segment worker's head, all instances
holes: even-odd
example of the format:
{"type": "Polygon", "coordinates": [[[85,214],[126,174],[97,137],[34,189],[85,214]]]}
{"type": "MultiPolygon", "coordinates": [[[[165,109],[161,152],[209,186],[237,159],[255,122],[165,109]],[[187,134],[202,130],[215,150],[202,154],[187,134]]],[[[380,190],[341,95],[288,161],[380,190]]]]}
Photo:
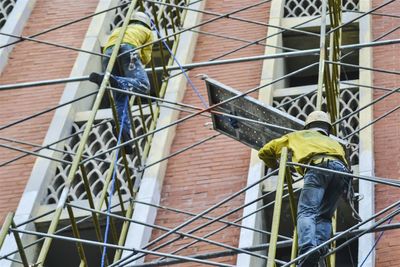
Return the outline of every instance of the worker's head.
{"type": "Polygon", "coordinates": [[[326,134],[327,135],[329,135],[332,126],[328,114],[322,111],[314,111],[308,115],[305,122],[304,129],[315,129],[326,134]]]}
{"type": "Polygon", "coordinates": [[[131,17],[130,22],[130,23],[139,24],[140,24],[150,29],[151,29],[151,24],[150,19],[145,13],[141,12],[134,12],[131,17]]]}

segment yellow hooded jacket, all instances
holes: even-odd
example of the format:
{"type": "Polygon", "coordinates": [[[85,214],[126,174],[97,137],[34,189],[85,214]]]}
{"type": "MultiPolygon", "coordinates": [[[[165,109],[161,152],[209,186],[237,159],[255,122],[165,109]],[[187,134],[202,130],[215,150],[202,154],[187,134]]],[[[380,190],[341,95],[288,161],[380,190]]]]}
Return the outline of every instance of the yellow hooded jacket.
{"type": "MultiPolygon", "coordinates": [[[[139,24],[130,24],[128,26],[123,39],[122,42],[123,43],[129,44],[137,47],[153,42],[153,35],[151,30],[144,26],[139,24]]],[[[152,49],[152,45],[148,45],[140,49],[141,50],[139,54],[142,62],[145,66],[151,59],[152,49]]],[[[111,46],[115,44],[121,30],[120,26],[119,28],[115,29],[109,37],[107,42],[104,48],[104,51],[111,46]]]]}
{"type": "MultiPolygon", "coordinates": [[[[273,168],[277,168],[277,160],[280,156],[283,147],[287,147],[292,153],[292,161],[297,163],[308,164],[312,157],[319,155],[325,155],[337,157],[345,163],[346,163],[345,152],[342,146],[335,140],[315,130],[303,130],[287,134],[279,138],[272,140],[259,150],[258,157],[263,160],[268,167],[273,168]]],[[[304,173],[301,167],[296,167],[297,172],[303,175],[304,173]]]]}

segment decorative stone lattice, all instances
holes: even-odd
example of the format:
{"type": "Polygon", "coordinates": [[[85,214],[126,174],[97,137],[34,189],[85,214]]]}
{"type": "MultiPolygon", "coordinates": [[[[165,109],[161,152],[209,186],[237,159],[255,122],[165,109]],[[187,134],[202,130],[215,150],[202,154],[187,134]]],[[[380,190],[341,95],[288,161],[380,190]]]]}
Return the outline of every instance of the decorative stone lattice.
{"type": "MultiPolygon", "coordinates": [[[[92,129],[85,148],[84,157],[90,157],[110,148],[114,147],[117,143],[113,133],[113,123],[109,121],[95,122],[101,125],[92,129]]],[[[105,180],[109,170],[111,155],[111,151],[99,158],[103,161],[95,160],[88,161],[84,164],[93,197],[99,197],[103,189],[105,180]]],[[[58,163],[56,167],[56,171],[52,181],[48,187],[47,194],[44,200],[44,204],[53,204],[58,202],[61,193],[64,187],[71,165],[62,163],[58,163]]],[[[81,172],[79,171],[76,176],[70,191],[70,196],[72,200],[78,200],[87,199],[87,195],[85,190],[81,172]]],[[[64,153],[62,159],[71,162],[78,147],[83,133],[81,133],[74,137],[66,144],[64,150],[68,153],[64,153]]],[[[122,194],[129,194],[128,185],[123,164],[122,156],[118,158],[118,167],[116,177],[119,181],[122,194]]],[[[128,164],[130,167],[130,177],[134,182],[135,176],[133,167],[139,166],[139,160],[138,156],[135,152],[127,156],[128,164]]],[[[134,126],[137,136],[141,135],[145,132],[141,121],[140,117],[134,117],[134,126]]],[[[74,123],[72,132],[71,134],[84,130],[86,123],[74,123]]],[[[146,142],[145,138],[138,140],[138,145],[141,155],[146,142]]],[[[151,116],[147,116],[145,122],[148,129],[152,121],[151,116]]],[[[115,195],[118,193],[115,190],[115,195]]]]}
{"type": "MultiPolygon", "coordinates": [[[[321,10],[322,2],[321,0],[286,0],[284,8],[284,18],[294,17],[317,16],[321,14],[321,10]]],[[[342,0],[342,10],[348,10],[353,11],[358,10],[358,4],[359,0],[342,0]]]]}
{"type": "MultiPolygon", "coordinates": [[[[299,95],[293,95],[274,98],[273,102],[273,106],[276,107],[285,112],[304,121],[308,114],[315,110],[316,104],[316,94],[315,92],[298,99],[291,103],[284,105],[283,104],[291,101],[299,95]]],[[[343,117],[358,109],[359,105],[359,92],[358,88],[352,88],[350,89],[345,89],[340,91],[340,117],[343,117]]],[[[345,132],[341,128],[339,131],[339,136],[343,137],[355,131],[359,128],[359,115],[358,113],[351,116],[342,122],[345,132]]],[[[357,133],[352,136],[349,141],[353,146],[353,152],[350,157],[352,165],[357,165],[359,161],[359,134],[357,133]]],[[[326,111],[326,104],[324,98],[322,109],[326,111]]]]}
{"type": "MultiPolygon", "coordinates": [[[[111,122],[105,122],[104,125],[98,127],[92,130],[87,144],[86,145],[84,155],[90,157],[98,153],[116,145],[116,139],[112,131],[113,126],[111,122]]],[[[102,162],[93,160],[85,163],[85,167],[93,197],[99,197],[103,189],[105,179],[107,175],[108,169],[110,163],[104,161],[109,161],[111,157],[111,153],[107,153],[101,158],[102,162]]],[[[179,9],[180,14],[176,8],[143,1],[142,2],[147,13],[152,15],[153,22],[154,20],[153,14],[158,14],[161,12],[165,15],[157,22],[162,34],[164,29],[169,29],[173,28],[173,22],[176,27],[180,26],[183,9],[179,9]]],[[[63,188],[70,169],[70,165],[60,163],[57,164],[54,176],[48,187],[47,194],[43,202],[45,204],[52,204],[57,203],[63,188]]],[[[72,200],[78,200],[87,199],[81,172],[79,171],[76,175],[74,182],[70,191],[70,196],[72,200]]],[[[81,133],[66,144],[64,150],[68,152],[63,155],[62,159],[72,162],[74,156],[69,153],[75,153],[79,145],[81,133]]],[[[110,31],[116,27],[122,26],[129,4],[117,9],[114,17],[110,25],[110,31]]],[[[121,165],[118,167],[117,178],[120,181],[122,194],[129,194],[128,186],[125,174],[125,169],[122,167],[122,157],[118,161],[121,165]]],[[[128,156],[128,162],[129,166],[139,166],[138,155],[134,154],[128,156]]],[[[135,116],[136,133],[138,136],[144,133],[140,118],[135,116]]],[[[85,124],[79,123],[74,123],[72,131],[72,134],[84,129],[85,124]]],[[[175,5],[183,6],[186,5],[186,0],[165,1],[175,5]]],[[[139,140],[139,146],[141,150],[144,148],[146,139],[139,140]]],[[[151,121],[151,117],[147,115],[145,124],[149,129],[151,121]]],[[[127,0],[120,0],[120,4],[131,2],[127,0]]],[[[134,180],[135,176],[131,168],[131,179],[134,180]]],[[[136,6],[136,10],[139,10],[140,6],[136,6]]]]}
{"type": "MultiPolygon", "coordinates": [[[[90,157],[98,153],[116,145],[116,139],[112,131],[113,126],[111,122],[105,122],[103,126],[97,127],[91,131],[90,136],[85,148],[85,156],[90,157]]],[[[93,160],[85,163],[85,168],[87,173],[91,191],[94,197],[98,197],[102,192],[109,167],[110,162],[104,162],[110,160],[111,153],[107,153],[100,159],[104,161],[97,161],[93,160]]],[[[147,13],[152,15],[153,22],[154,20],[153,14],[158,14],[162,11],[163,15],[158,22],[159,29],[163,30],[173,28],[172,23],[176,26],[180,26],[180,19],[184,10],[180,9],[178,15],[178,10],[174,7],[163,6],[158,4],[153,4],[149,2],[142,2],[147,13]]],[[[59,163],[56,167],[55,175],[48,187],[47,195],[43,201],[44,204],[54,204],[58,201],[70,169],[70,165],[59,163]]],[[[81,172],[79,170],[70,191],[70,196],[72,200],[81,200],[87,198],[82,178],[81,172]]],[[[78,147],[81,137],[81,133],[66,144],[64,150],[67,151],[62,158],[68,161],[72,161],[74,156],[69,153],[75,153],[78,147]]],[[[129,4],[117,9],[114,17],[110,25],[110,31],[116,27],[122,26],[129,4]]],[[[128,186],[125,174],[125,170],[122,166],[122,157],[117,162],[121,164],[117,172],[117,178],[120,182],[120,187],[123,194],[128,194],[128,186]]],[[[134,154],[128,156],[128,164],[131,166],[139,166],[138,155],[134,154]]],[[[136,134],[140,135],[144,133],[140,118],[135,116],[136,134]]],[[[72,131],[72,134],[84,129],[85,124],[79,123],[74,123],[72,131]]],[[[186,4],[186,0],[178,0],[166,2],[182,6],[186,4]]],[[[146,139],[141,139],[139,142],[140,151],[144,148],[146,139]]],[[[151,121],[151,117],[147,115],[145,124],[149,129],[151,121]]],[[[134,180],[135,174],[131,169],[131,179],[134,180]]],[[[131,2],[127,0],[120,0],[120,4],[131,2]]],[[[140,6],[137,6],[135,10],[139,10],[140,6]]]]}
{"type": "MultiPolygon", "coordinates": [[[[179,13],[177,8],[163,5],[159,4],[154,4],[154,5],[150,2],[143,1],[143,5],[147,14],[151,15],[151,18],[155,23],[154,14],[160,14],[160,9],[162,9],[163,15],[159,21],[157,21],[158,25],[158,29],[163,30],[166,28],[169,29],[173,28],[173,24],[175,27],[180,26],[181,22],[180,18],[184,9],[179,9],[179,13]]],[[[117,9],[115,16],[110,26],[110,31],[116,27],[122,26],[122,24],[129,7],[129,5],[117,9]]],[[[182,6],[186,5],[186,0],[180,0],[178,1],[166,1],[166,3],[170,3],[175,5],[182,6]]],[[[130,1],[125,0],[121,0],[119,4],[122,4],[130,1]]],[[[141,8],[137,5],[136,10],[138,10],[141,8]]]]}
{"type": "Polygon", "coordinates": [[[6,22],[9,15],[13,9],[17,1],[18,0],[1,0],[0,3],[0,29],[3,27],[6,22]]]}

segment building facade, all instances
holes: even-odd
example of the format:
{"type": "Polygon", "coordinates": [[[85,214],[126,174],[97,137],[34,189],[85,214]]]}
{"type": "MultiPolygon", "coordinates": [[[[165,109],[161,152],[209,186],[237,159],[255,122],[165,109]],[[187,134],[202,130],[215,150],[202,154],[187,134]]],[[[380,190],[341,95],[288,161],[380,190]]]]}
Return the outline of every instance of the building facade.
{"type": "MultiPolygon", "coordinates": [[[[213,130],[209,114],[205,113],[186,120],[187,116],[208,105],[206,88],[199,76],[204,74],[242,92],[258,86],[263,87],[251,96],[302,120],[316,108],[316,90],[318,79],[318,54],[294,57],[283,56],[262,60],[245,60],[255,56],[270,55],[320,48],[321,2],[312,0],[232,1],[181,1],[158,2],[150,1],[137,1],[134,8],[146,11],[152,18],[158,30],[153,30],[154,37],[164,40],[154,44],[152,63],[147,66],[154,98],[163,98],[166,102],[147,102],[143,99],[130,100],[135,136],[152,133],[134,143],[136,153],[115,159],[110,149],[118,143],[113,133],[114,121],[109,96],[105,95],[96,114],[83,155],[83,169],[77,170],[69,191],[68,202],[87,209],[74,209],[74,218],[81,219],[91,214],[88,208],[106,211],[107,206],[115,206],[114,212],[133,219],[129,222],[114,221],[113,232],[127,234],[111,238],[110,242],[132,248],[154,249],[165,241],[174,240],[157,250],[168,254],[179,249],[178,255],[198,255],[233,248],[251,247],[269,242],[265,232],[271,230],[273,193],[276,187],[276,177],[257,183],[266,173],[265,166],[257,157],[257,152],[234,140],[213,130]],[[176,235],[157,241],[166,231],[153,225],[173,229],[193,219],[192,223],[182,227],[180,231],[224,243],[224,248],[200,241],[185,248],[193,239],[176,235]],[[178,66],[193,63],[220,61],[226,59],[243,59],[229,64],[194,66],[184,76],[178,66]],[[107,191],[114,182],[118,188],[108,198],[107,191]],[[207,225],[213,218],[220,218],[217,222],[207,225]],[[315,67],[298,72],[314,63],[315,67]],[[195,216],[209,210],[200,219],[195,216]],[[112,164],[118,166],[113,176],[112,164]],[[171,126],[177,119],[183,121],[171,126]],[[242,190],[241,194],[226,200],[242,190]]],[[[15,211],[14,222],[25,231],[47,232],[55,210],[63,197],[74,158],[89,122],[98,87],[86,80],[91,71],[101,71],[101,50],[109,33],[123,23],[130,1],[80,1],[16,0],[0,2],[0,31],[9,35],[0,35],[0,125],[1,129],[0,164],[0,214],[2,222],[9,211],[15,211]],[[30,82],[78,78],[78,81],[36,86],[30,82]],[[27,82],[28,86],[6,87],[27,82]],[[32,37],[22,41],[14,36],[32,37]]],[[[397,89],[397,72],[400,65],[397,58],[398,43],[342,50],[339,107],[341,117],[351,114],[342,124],[338,135],[348,139],[353,148],[350,158],[354,172],[359,175],[399,179],[399,116],[396,111],[400,101],[397,93],[383,97],[388,91],[397,89]],[[373,100],[380,101],[370,106],[373,100]]],[[[342,45],[351,45],[398,39],[398,2],[342,0],[342,45]],[[364,13],[375,9],[370,15],[364,13]]],[[[374,244],[380,233],[365,235],[337,254],[335,266],[397,266],[398,230],[392,230],[382,235],[378,244],[374,244]]],[[[362,218],[366,219],[399,199],[398,188],[357,180],[356,189],[363,198],[357,205],[362,218]]],[[[55,239],[44,263],[49,266],[76,266],[80,260],[74,244],[55,239]],[[61,256],[69,256],[70,262],[60,262],[61,256]]],[[[265,248],[253,255],[243,253],[212,259],[220,263],[241,266],[264,266],[267,252],[265,248]]],[[[80,228],[82,239],[99,240],[97,230],[105,231],[108,220],[98,214],[99,228],[92,222],[82,222],[80,228]]],[[[344,231],[355,223],[345,204],[340,204],[337,231],[344,231]]],[[[155,260],[157,256],[131,257],[132,251],[112,250],[107,258],[136,258],[135,264],[155,260]]],[[[281,233],[291,237],[293,229],[287,203],[283,203],[281,233]]],[[[84,246],[89,266],[99,266],[101,253],[97,248],[84,246]]],[[[13,238],[9,236],[2,247],[0,258],[16,250],[13,238]]],[[[40,243],[25,250],[29,260],[35,262],[42,248],[40,243]]],[[[72,223],[66,208],[60,215],[59,229],[72,223]]],[[[279,259],[289,260],[290,250],[283,248],[277,250],[279,259]]],[[[23,244],[37,241],[40,236],[22,234],[23,244]]],[[[13,254],[0,260],[0,266],[13,266],[13,254]]],[[[201,264],[187,261],[182,267],[201,264]]],[[[74,236],[71,230],[67,230],[64,236],[74,236]]]]}

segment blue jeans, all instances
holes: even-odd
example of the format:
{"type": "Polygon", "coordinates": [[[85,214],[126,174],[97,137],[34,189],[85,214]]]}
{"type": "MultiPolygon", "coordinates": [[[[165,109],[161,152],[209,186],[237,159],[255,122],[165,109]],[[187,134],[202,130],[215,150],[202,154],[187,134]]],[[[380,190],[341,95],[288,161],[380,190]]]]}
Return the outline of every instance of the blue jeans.
{"type": "MultiPolygon", "coordinates": [[[[150,90],[150,84],[146,73],[142,64],[139,56],[135,50],[134,52],[130,52],[118,57],[116,62],[112,71],[112,75],[117,82],[120,89],[143,94],[149,94],[150,90]]],[[[118,119],[120,126],[124,125],[123,130],[124,131],[123,136],[130,136],[130,132],[131,124],[127,113],[122,121],[125,104],[130,98],[128,95],[116,92],[113,93],[117,111],[118,119]]],[[[134,46],[127,44],[121,44],[119,51],[119,54],[134,49],[134,46]]],[[[102,63],[104,71],[107,66],[109,59],[104,57],[102,63]]],[[[112,55],[113,46],[108,48],[105,52],[106,55],[112,55]]]]}
{"type": "MultiPolygon", "coordinates": [[[[338,201],[349,182],[350,178],[342,175],[313,169],[309,169],[304,176],[304,186],[299,199],[297,218],[297,223],[299,250],[299,255],[303,254],[313,248],[328,240],[330,238],[332,230],[331,219],[337,207],[338,201]]],[[[315,166],[342,172],[349,172],[346,167],[340,160],[332,160],[315,166]]],[[[314,266],[318,263],[319,253],[311,255],[304,265],[299,265],[305,267],[314,266]]]]}

